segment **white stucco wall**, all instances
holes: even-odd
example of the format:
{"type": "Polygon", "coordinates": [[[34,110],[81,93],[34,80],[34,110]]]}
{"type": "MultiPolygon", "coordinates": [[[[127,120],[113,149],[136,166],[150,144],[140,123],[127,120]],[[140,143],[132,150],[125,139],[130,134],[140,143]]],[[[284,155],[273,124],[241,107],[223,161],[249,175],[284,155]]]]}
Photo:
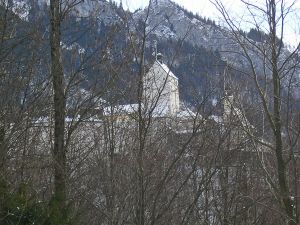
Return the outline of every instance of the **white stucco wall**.
{"type": "Polygon", "coordinates": [[[144,79],[144,101],[147,109],[151,110],[155,107],[154,112],[165,114],[174,115],[178,112],[179,108],[179,98],[178,79],[169,69],[166,65],[159,62],[155,61],[153,65],[149,71],[146,75],[144,79]]]}

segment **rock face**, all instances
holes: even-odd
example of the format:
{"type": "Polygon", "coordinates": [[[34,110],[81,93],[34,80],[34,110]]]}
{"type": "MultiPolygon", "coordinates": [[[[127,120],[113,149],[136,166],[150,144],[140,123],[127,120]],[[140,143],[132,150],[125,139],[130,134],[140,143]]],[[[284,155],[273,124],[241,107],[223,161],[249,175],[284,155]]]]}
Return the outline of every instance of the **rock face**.
{"type": "MultiPolygon", "coordinates": [[[[225,34],[225,30],[223,30],[212,21],[204,19],[199,16],[194,15],[187,11],[182,8],[171,1],[166,0],[162,0],[156,1],[154,0],[150,6],[149,15],[147,22],[148,28],[147,26],[148,31],[152,31],[158,38],[166,39],[183,40],[187,41],[193,45],[200,46],[204,46],[209,49],[217,50],[221,51],[232,44],[232,42],[225,34]]],[[[147,12],[147,8],[134,13],[135,20],[141,19],[145,19],[147,12]]]]}

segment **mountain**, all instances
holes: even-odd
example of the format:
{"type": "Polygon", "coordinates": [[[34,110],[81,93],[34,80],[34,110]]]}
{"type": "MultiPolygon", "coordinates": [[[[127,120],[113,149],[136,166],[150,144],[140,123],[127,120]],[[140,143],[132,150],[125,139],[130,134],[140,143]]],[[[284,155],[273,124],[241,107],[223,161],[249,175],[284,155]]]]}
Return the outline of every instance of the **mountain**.
{"type": "MultiPolygon", "coordinates": [[[[206,71],[209,75],[215,77],[209,82],[215,82],[224,78],[218,77],[218,73],[223,75],[225,63],[234,69],[229,72],[234,83],[238,86],[244,87],[239,91],[242,98],[257,99],[258,96],[253,83],[245,83],[245,79],[242,78],[242,73],[251,73],[251,66],[240,45],[236,43],[230,31],[225,27],[218,25],[213,21],[194,14],[186,10],[170,0],[152,0],[149,8],[139,10],[133,14],[135,21],[139,20],[146,21],[147,31],[152,33],[159,42],[177,42],[182,40],[195,48],[199,48],[207,52],[194,57],[192,53],[192,47],[188,53],[182,50],[190,60],[175,62],[174,65],[182,64],[186,65],[184,70],[177,72],[181,73],[190,72],[184,75],[191,79],[191,74],[197,74],[205,71],[191,71],[190,68],[193,68],[192,62],[200,61],[214,53],[214,56],[218,58],[218,61],[211,60],[209,64],[210,69],[206,71]]],[[[271,76],[270,66],[265,60],[265,55],[258,49],[253,47],[254,45],[258,46],[262,46],[264,42],[268,40],[268,35],[252,27],[249,32],[238,30],[239,38],[248,49],[248,55],[251,59],[256,72],[263,77],[264,75],[271,76]]],[[[277,42],[282,44],[282,50],[279,56],[279,66],[283,66],[286,59],[291,52],[278,37],[277,42]]],[[[287,90],[290,84],[290,80],[283,77],[282,83],[285,87],[283,90],[283,96],[288,95],[287,90]]],[[[295,99],[300,99],[300,92],[298,88],[293,88],[292,94],[295,99]]],[[[203,85],[203,80],[195,80],[201,83],[200,88],[202,91],[206,84],[203,85]]],[[[289,66],[293,67],[297,58],[296,56],[289,66]]],[[[294,83],[300,83],[300,78],[295,77],[294,83]]],[[[267,55],[272,53],[265,49],[267,55]]],[[[206,66],[203,64],[198,64],[198,66],[206,66]]],[[[182,79],[185,85],[186,80],[182,79]]],[[[221,87],[215,83],[216,86],[221,87]]]]}
{"type": "MultiPolygon", "coordinates": [[[[134,12],[125,11],[122,6],[110,1],[100,0],[84,0],[70,9],[70,13],[64,18],[62,33],[62,48],[66,58],[75,57],[72,62],[66,60],[66,72],[71,74],[75,67],[79,67],[82,56],[89,59],[84,65],[84,69],[80,68],[82,76],[86,78],[85,87],[97,80],[100,86],[106,86],[106,82],[110,79],[108,75],[113,68],[106,68],[100,64],[112,60],[115,65],[120,65],[130,59],[128,68],[123,67],[122,74],[118,82],[119,88],[124,89],[126,85],[132,85],[130,88],[137,88],[132,84],[127,81],[134,79],[135,70],[133,53],[130,47],[130,39],[127,33],[135,34],[137,45],[143,26],[146,26],[147,37],[146,52],[146,61],[151,63],[152,55],[157,42],[157,50],[163,53],[166,62],[179,78],[180,90],[185,101],[192,102],[199,97],[208,96],[212,102],[222,97],[223,93],[224,69],[229,63],[232,67],[240,69],[229,71],[237,84],[241,84],[241,71],[246,71],[249,65],[245,59],[231,52],[239,53],[243,50],[233,42],[227,29],[218,25],[214,21],[195,15],[169,0],[152,0],[149,8],[141,9],[134,12]],[[77,52],[76,58],[73,53],[77,52]],[[95,65],[96,61],[99,65],[95,65]]],[[[13,0],[12,5],[12,11],[35,29],[39,26],[39,33],[46,40],[48,35],[49,20],[48,15],[49,2],[45,0],[13,0]]],[[[248,34],[244,31],[239,31],[259,44],[263,42],[266,37],[253,28],[248,34]]],[[[255,67],[263,71],[263,62],[254,51],[249,54],[254,59],[255,67]]],[[[252,88],[251,84],[244,90],[244,95],[248,95],[252,88]]],[[[135,96],[127,96],[127,101],[134,101],[135,96]]],[[[43,49],[47,48],[48,42],[43,43],[43,49]]],[[[68,4],[63,7],[68,8],[68,4]]]]}
{"type": "MultiPolygon", "coordinates": [[[[144,20],[147,16],[147,30],[152,33],[160,40],[183,40],[194,46],[202,47],[203,46],[208,50],[218,51],[223,59],[235,66],[240,67],[245,67],[247,61],[240,57],[236,57],[232,52],[240,52],[241,50],[239,46],[232,39],[227,29],[218,25],[216,25],[214,21],[200,17],[186,10],[170,0],[152,0],[148,12],[148,8],[135,12],[133,16],[135,21],[140,20],[144,20]]],[[[259,33],[255,33],[255,29],[251,29],[249,36],[254,41],[264,41],[263,38],[258,39],[259,33]]],[[[245,30],[239,32],[246,34],[245,30]]]]}

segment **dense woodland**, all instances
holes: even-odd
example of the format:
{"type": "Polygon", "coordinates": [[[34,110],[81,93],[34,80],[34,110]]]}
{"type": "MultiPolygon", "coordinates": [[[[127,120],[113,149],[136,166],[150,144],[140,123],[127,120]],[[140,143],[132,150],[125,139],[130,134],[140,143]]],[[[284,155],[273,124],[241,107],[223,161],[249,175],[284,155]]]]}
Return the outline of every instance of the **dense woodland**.
{"type": "MultiPolygon", "coordinates": [[[[7,225],[103,225],[220,225],[299,224],[300,114],[299,46],[288,51],[283,43],[285,18],[293,11],[293,4],[287,1],[266,0],[263,5],[254,5],[244,2],[251,15],[253,28],[248,32],[242,30],[240,21],[233,19],[221,0],[213,1],[227,27],[222,27],[212,20],[191,13],[172,3],[180,11],[191,21],[198,20],[193,26],[209,27],[216,30],[230,40],[232,51],[190,43],[183,38],[158,37],[155,29],[149,28],[150,8],[159,7],[160,0],[149,2],[149,8],[137,11],[145,13],[141,18],[110,1],[72,1],[50,0],[49,4],[42,1],[2,1],[0,8],[0,224],[7,225]],[[164,61],[178,78],[182,111],[193,111],[187,116],[164,116],[155,114],[160,95],[153,99],[144,99],[143,80],[155,60],[157,50],[164,54],[164,61]],[[118,113],[118,105],[134,103],[136,107],[127,114],[118,113]],[[81,12],[89,4],[88,15],[81,12]]],[[[169,21],[170,15],[163,15],[163,21],[169,21]]],[[[177,33],[174,27],[170,25],[170,31],[177,33]]]]}

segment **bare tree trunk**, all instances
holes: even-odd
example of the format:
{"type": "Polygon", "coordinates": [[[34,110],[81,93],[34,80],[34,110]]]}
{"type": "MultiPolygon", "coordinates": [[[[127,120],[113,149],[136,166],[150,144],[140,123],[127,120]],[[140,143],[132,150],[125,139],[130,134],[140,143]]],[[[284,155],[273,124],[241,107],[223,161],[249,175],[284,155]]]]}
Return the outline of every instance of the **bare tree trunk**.
{"type": "Polygon", "coordinates": [[[5,138],[4,140],[5,134],[5,130],[3,126],[0,126],[0,178],[2,178],[4,176],[5,172],[4,173],[5,169],[5,161],[7,153],[6,149],[4,145],[5,138]]]}
{"type": "Polygon", "coordinates": [[[64,77],[63,68],[61,60],[60,44],[61,38],[60,25],[61,27],[60,0],[50,0],[50,11],[51,25],[50,36],[51,58],[51,73],[53,81],[54,99],[54,146],[53,150],[54,170],[54,191],[53,198],[54,208],[51,209],[54,213],[53,216],[59,220],[64,218],[66,209],[66,154],[64,146],[65,111],[66,105],[65,101],[64,86],[64,77]]]}
{"type": "Polygon", "coordinates": [[[145,221],[145,198],[144,175],[144,162],[143,155],[144,157],[145,140],[145,136],[147,132],[147,129],[145,125],[145,119],[142,111],[143,111],[142,107],[143,89],[144,66],[144,58],[145,50],[146,36],[144,36],[143,39],[140,67],[138,85],[138,138],[139,144],[138,142],[137,164],[137,174],[138,182],[137,199],[136,222],[137,225],[144,225],[145,221]]]}
{"type": "MultiPolygon", "coordinates": [[[[240,35],[237,31],[238,26],[230,16],[229,11],[226,10],[221,1],[215,0],[215,4],[229,26],[235,40],[242,50],[241,53],[249,63],[251,70],[251,74],[262,103],[264,113],[267,117],[267,121],[272,132],[270,134],[272,142],[270,146],[264,145],[264,147],[274,150],[276,158],[276,167],[265,170],[266,177],[279,202],[280,207],[287,220],[286,223],[290,225],[296,225],[298,219],[295,209],[297,204],[291,186],[288,175],[291,163],[288,157],[288,149],[293,149],[293,144],[285,144],[287,139],[283,133],[289,130],[289,126],[284,124],[283,114],[285,110],[289,111],[291,106],[288,100],[287,109],[280,107],[284,103],[286,97],[281,92],[285,87],[284,80],[288,76],[293,77],[294,72],[289,68],[294,68],[298,66],[298,62],[292,60],[297,51],[290,52],[287,57],[283,48],[283,40],[285,23],[287,15],[291,13],[294,3],[289,4],[288,1],[282,0],[278,1],[272,0],[266,0],[263,6],[246,1],[242,1],[248,9],[254,21],[257,18],[264,18],[268,35],[265,41],[261,44],[257,44],[252,41],[245,35],[240,35]],[[251,55],[253,50],[264,64],[265,67],[271,69],[260,72],[256,70],[256,66],[255,61],[251,55]],[[272,83],[270,87],[272,93],[264,86],[269,83],[266,78],[269,72],[272,77],[272,83]],[[261,85],[258,80],[263,76],[265,76],[265,84],[261,85]],[[268,94],[272,95],[272,106],[268,101],[268,94]],[[274,173],[275,182],[269,175],[269,172],[274,173]],[[259,15],[262,11],[263,16],[259,15]]],[[[253,138],[254,141],[260,144],[257,138],[253,138]]],[[[250,134],[251,139],[256,135],[250,134]]],[[[292,91],[289,86],[287,91],[292,91]]],[[[255,22],[257,27],[261,27],[255,22]]],[[[290,152],[291,156],[295,153],[290,152]]]]}
{"type": "Polygon", "coordinates": [[[269,4],[270,4],[269,10],[269,16],[270,36],[272,45],[272,65],[273,87],[273,93],[274,115],[274,122],[275,128],[273,132],[275,139],[275,147],[277,163],[278,182],[281,196],[282,200],[284,206],[289,220],[288,224],[295,225],[296,223],[293,213],[293,204],[291,199],[289,195],[289,190],[287,181],[286,176],[287,171],[285,162],[283,157],[283,153],[282,130],[281,126],[282,121],[281,116],[281,92],[280,88],[281,86],[281,82],[277,66],[278,62],[278,58],[279,54],[277,54],[277,47],[281,44],[277,42],[277,37],[276,26],[277,28],[276,19],[276,4],[275,0],[271,0],[269,4]]]}

